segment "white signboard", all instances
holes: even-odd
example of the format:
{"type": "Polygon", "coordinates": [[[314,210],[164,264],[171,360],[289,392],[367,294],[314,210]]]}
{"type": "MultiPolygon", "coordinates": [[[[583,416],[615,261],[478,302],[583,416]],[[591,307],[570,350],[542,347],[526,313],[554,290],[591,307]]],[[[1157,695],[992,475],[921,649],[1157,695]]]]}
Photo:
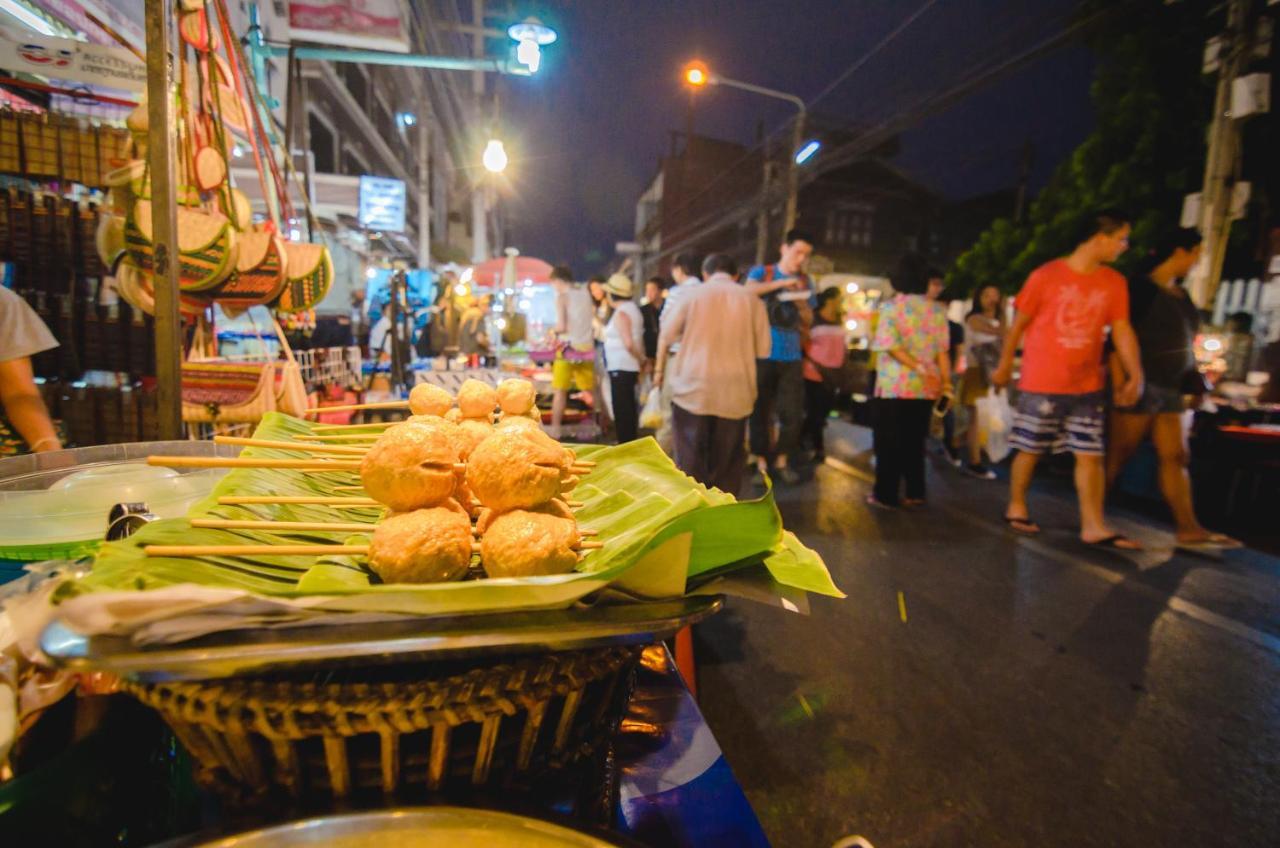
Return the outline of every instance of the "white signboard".
{"type": "Polygon", "coordinates": [[[359,204],[359,224],[365,229],[378,231],[399,233],[404,231],[406,218],[406,186],[403,180],[365,175],[360,177],[359,204]]]}
{"type": "Polygon", "coordinates": [[[135,92],[146,91],[146,66],[125,49],[24,32],[16,32],[0,28],[0,66],[8,70],[44,75],[51,78],[135,92]]]}

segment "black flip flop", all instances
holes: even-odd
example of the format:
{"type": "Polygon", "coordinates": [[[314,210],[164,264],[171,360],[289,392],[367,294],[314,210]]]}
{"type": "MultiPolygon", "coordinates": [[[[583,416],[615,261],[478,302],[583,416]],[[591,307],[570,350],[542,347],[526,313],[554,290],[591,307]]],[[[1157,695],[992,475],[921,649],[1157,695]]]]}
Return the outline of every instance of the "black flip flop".
{"type": "Polygon", "coordinates": [[[1114,534],[1092,542],[1085,541],[1084,543],[1091,547],[1101,548],[1123,552],[1139,552],[1145,550],[1141,543],[1121,534],[1114,534]],[[1128,542],[1138,547],[1126,547],[1120,544],[1122,542],[1128,542]]]}
{"type": "Polygon", "coordinates": [[[1006,514],[1002,516],[1005,523],[1012,531],[1020,535],[1033,537],[1041,534],[1042,528],[1033,520],[1029,516],[1025,518],[1019,518],[1011,517],[1006,514]],[[1020,523],[1024,528],[1017,527],[1020,523]]]}

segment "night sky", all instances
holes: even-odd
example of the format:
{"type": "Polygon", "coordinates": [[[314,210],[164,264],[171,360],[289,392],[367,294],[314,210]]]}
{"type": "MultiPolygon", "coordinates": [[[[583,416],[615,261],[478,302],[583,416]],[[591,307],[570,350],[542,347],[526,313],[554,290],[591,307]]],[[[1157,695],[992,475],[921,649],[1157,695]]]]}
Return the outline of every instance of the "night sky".
{"type": "MultiPolygon", "coordinates": [[[[545,0],[519,9],[535,13],[559,32],[560,40],[545,51],[542,69],[534,79],[504,78],[501,83],[501,128],[508,140],[512,194],[506,198],[510,242],[527,254],[570,264],[579,275],[601,268],[614,257],[613,243],[633,237],[635,200],[656,173],[658,160],[669,148],[671,130],[683,130],[690,97],[680,82],[680,68],[695,57],[722,75],[790,92],[810,101],[922,6],[922,15],[836,88],[809,106],[812,114],[860,127],[875,126],[908,110],[923,97],[949,87],[980,68],[996,64],[1067,28],[1073,18],[1074,0],[877,0],[870,2],[803,0],[649,0],[645,2],[545,0]]],[[[930,188],[953,200],[1014,185],[1020,148],[1030,139],[1035,151],[1033,187],[1039,186],[1093,126],[1088,95],[1094,61],[1084,48],[1072,46],[1049,54],[905,131],[896,165],[930,188]]],[[[725,88],[709,87],[696,96],[695,132],[751,145],[760,120],[770,132],[780,127],[794,111],[788,104],[725,88]]]]}

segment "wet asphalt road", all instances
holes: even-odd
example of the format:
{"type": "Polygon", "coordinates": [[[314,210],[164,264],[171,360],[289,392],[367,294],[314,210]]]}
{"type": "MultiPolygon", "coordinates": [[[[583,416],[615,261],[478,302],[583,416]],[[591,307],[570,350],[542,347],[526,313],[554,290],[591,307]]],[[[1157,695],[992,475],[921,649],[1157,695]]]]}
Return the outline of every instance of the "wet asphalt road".
{"type": "Polygon", "coordinates": [[[1065,480],[1041,481],[1032,508],[1046,532],[1034,541],[1007,534],[1000,519],[1006,484],[971,480],[936,462],[930,472],[930,506],[919,512],[873,511],[863,503],[869,479],[848,448],[845,467],[821,466],[810,483],[778,493],[785,524],[824,557],[847,600],[815,599],[809,617],[737,600],[695,632],[701,707],[775,846],[824,846],[852,833],[884,846],[1263,846],[1280,844],[1280,560],[1248,549],[1214,557],[1175,552],[1167,525],[1131,514],[1113,513],[1119,528],[1144,540],[1150,550],[1131,556],[1092,550],[1075,541],[1074,501],[1065,480]]]}

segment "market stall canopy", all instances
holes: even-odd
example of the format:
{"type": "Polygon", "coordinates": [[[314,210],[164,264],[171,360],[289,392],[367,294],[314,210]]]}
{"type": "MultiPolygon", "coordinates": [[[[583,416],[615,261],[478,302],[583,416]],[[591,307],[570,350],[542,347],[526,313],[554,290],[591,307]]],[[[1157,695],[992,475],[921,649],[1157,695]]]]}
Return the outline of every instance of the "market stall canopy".
{"type": "Polygon", "coordinates": [[[491,259],[475,266],[473,272],[473,283],[477,286],[491,288],[522,283],[527,280],[535,284],[549,283],[552,266],[544,261],[533,257],[515,256],[491,259]]]}

